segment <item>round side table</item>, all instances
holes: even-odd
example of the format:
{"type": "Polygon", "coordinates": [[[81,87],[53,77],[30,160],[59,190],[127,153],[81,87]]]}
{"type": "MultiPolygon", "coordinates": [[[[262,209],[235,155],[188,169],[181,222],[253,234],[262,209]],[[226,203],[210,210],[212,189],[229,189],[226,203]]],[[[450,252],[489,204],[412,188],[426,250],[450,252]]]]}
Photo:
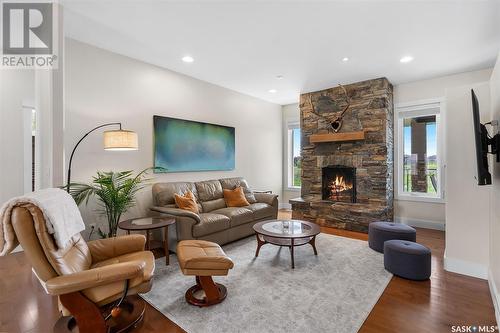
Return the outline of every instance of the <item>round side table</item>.
{"type": "Polygon", "coordinates": [[[155,244],[155,241],[150,241],[150,232],[153,230],[163,228],[163,241],[159,243],[163,246],[165,253],[166,261],[166,265],[169,265],[168,233],[168,226],[169,226],[175,223],[175,219],[170,217],[142,217],[140,218],[134,218],[119,222],[118,226],[119,228],[127,231],[127,234],[130,234],[130,231],[145,231],[146,237],[146,250],[150,250],[152,248],[157,248],[152,244],[155,244]]]}

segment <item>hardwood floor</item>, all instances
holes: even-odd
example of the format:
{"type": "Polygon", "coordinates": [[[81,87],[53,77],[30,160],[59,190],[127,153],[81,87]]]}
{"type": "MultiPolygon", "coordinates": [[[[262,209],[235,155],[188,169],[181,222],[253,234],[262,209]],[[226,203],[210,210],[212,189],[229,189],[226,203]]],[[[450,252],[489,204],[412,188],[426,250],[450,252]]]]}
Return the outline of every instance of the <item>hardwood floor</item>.
{"type": "MultiPolygon", "coordinates": [[[[451,325],[496,325],[493,306],[487,281],[444,271],[443,266],[444,242],[444,232],[424,229],[417,229],[417,241],[431,248],[432,252],[432,278],[428,281],[420,282],[405,280],[397,277],[393,278],[359,331],[361,332],[451,332],[451,325]]],[[[57,309],[57,299],[46,294],[33,273],[23,253],[17,253],[0,258],[0,332],[31,332],[51,332],[53,324],[59,316],[57,309]]],[[[143,324],[133,332],[152,332],[175,333],[184,331],[148,304],[143,324]]],[[[367,234],[322,227],[322,232],[352,238],[367,240],[367,234]]],[[[279,216],[286,219],[290,216],[288,212],[281,211],[279,216]]]]}

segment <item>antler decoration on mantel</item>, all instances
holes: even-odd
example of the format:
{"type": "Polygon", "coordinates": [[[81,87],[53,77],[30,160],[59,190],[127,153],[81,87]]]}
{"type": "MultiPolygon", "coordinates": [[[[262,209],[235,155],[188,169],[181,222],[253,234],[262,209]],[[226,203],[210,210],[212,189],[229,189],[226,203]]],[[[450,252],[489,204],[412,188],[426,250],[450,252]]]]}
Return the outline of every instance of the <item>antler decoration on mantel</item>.
{"type": "Polygon", "coordinates": [[[345,113],[349,108],[351,102],[349,98],[346,90],[344,86],[340,84],[339,85],[342,89],[345,95],[345,99],[347,103],[347,104],[337,117],[331,122],[330,121],[330,120],[316,112],[314,105],[312,101],[312,94],[309,95],[309,102],[312,110],[311,112],[317,116],[322,118],[331,123],[330,124],[330,125],[336,134],[341,128],[343,123],[343,117],[345,113]]]}

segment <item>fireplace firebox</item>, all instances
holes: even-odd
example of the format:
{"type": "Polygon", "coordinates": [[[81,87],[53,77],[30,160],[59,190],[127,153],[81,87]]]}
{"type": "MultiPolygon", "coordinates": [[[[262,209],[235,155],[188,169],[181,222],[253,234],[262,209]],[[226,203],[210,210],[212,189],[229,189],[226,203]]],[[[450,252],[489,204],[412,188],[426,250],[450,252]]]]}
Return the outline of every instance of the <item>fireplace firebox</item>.
{"type": "Polygon", "coordinates": [[[339,166],[330,166],[322,168],[322,199],[338,202],[356,203],[356,169],[351,167],[339,166]]]}

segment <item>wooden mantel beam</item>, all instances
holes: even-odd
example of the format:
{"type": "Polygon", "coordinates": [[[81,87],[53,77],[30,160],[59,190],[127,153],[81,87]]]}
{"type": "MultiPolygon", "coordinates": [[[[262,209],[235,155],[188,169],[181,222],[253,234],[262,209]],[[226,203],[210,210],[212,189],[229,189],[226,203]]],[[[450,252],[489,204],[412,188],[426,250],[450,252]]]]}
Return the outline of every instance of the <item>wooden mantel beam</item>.
{"type": "Polygon", "coordinates": [[[349,141],[356,141],[365,139],[365,131],[364,130],[360,131],[337,133],[317,134],[314,134],[309,137],[309,141],[312,143],[336,142],[349,141]]]}

